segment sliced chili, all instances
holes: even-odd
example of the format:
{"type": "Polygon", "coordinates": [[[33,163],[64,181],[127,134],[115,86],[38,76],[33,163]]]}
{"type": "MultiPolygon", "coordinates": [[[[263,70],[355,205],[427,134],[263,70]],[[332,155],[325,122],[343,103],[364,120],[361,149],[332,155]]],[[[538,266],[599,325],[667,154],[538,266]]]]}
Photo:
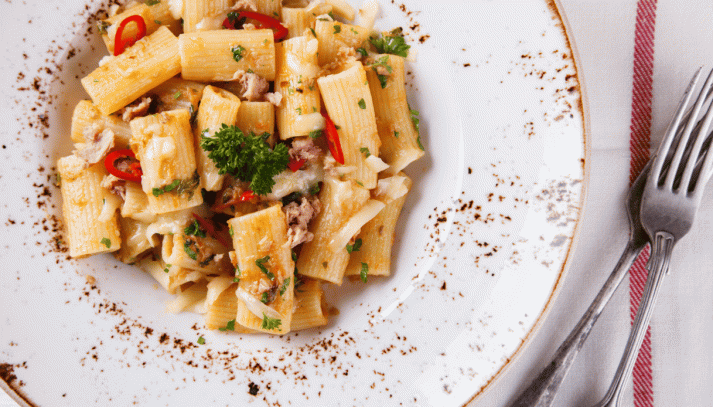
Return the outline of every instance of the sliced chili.
{"type": "Polygon", "coordinates": [[[125,49],[131,46],[146,35],[146,25],[144,19],[139,15],[133,15],[123,19],[117,29],[114,44],[114,56],[117,56],[123,53],[125,49]],[[122,36],[124,29],[130,22],[134,22],[137,26],[138,32],[136,36],[130,39],[124,40],[122,36]]]}
{"type": "Polygon", "coordinates": [[[340,142],[339,135],[337,131],[336,126],[329,116],[324,110],[320,113],[322,114],[326,121],[326,126],[325,131],[329,149],[332,155],[337,162],[341,164],[345,163],[344,157],[340,142]]]}
{"type": "Polygon", "coordinates": [[[287,37],[289,30],[281,24],[279,20],[264,14],[248,11],[240,11],[238,12],[233,12],[229,13],[227,18],[223,22],[223,26],[227,29],[238,29],[238,27],[242,25],[241,19],[249,19],[254,20],[259,23],[256,27],[261,28],[269,28],[274,30],[274,40],[277,41],[281,40],[287,37]]]}
{"type": "Polygon", "coordinates": [[[234,197],[228,201],[220,205],[214,207],[214,211],[219,211],[227,208],[231,206],[235,205],[240,202],[247,202],[251,200],[256,197],[252,190],[247,190],[240,195],[236,197],[234,197]]]}
{"type": "Polygon", "coordinates": [[[216,230],[212,222],[195,213],[192,213],[193,216],[203,229],[210,235],[220,243],[228,249],[232,248],[231,242],[222,234],[216,230]]]}
{"type": "Polygon", "coordinates": [[[134,152],[128,148],[124,150],[117,150],[112,152],[107,155],[104,161],[104,165],[109,173],[121,179],[137,182],[141,183],[141,178],[143,174],[140,163],[136,158],[134,152]]]}
{"type": "Polygon", "coordinates": [[[293,172],[297,172],[306,162],[306,160],[304,159],[297,160],[291,159],[289,163],[288,164],[288,168],[293,172]]]}

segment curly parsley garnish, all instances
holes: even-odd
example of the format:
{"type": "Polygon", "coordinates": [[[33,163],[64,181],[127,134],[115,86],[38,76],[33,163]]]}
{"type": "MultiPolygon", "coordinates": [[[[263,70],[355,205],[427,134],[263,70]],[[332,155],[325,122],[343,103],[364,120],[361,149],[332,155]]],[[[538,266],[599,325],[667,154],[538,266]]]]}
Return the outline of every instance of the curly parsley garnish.
{"type": "Polygon", "coordinates": [[[268,317],[264,312],[263,314],[263,318],[261,328],[262,326],[262,329],[270,330],[274,330],[276,329],[281,331],[282,330],[278,328],[281,326],[281,321],[280,319],[272,318],[268,317]]]}
{"type": "Polygon", "coordinates": [[[407,58],[410,46],[406,44],[404,37],[398,31],[392,31],[390,34],[386,35],[373,36],[369,39],[372,45],[376,48],[379,53],[386,54],[391,54],[407,58]]]}
{"type": "Polygon", "coordinates": [[[266,142],[269,132],[259,136],[252,134],[246,137],[238,127],[224,125],[211,137],[201,136],[201,147],[208,152],[208,157],[212,159],[221,174],[228,173],[245,182],[250,182],[250,188],[256,195],[265,195],[271,192],[275,183],[273,177],[283,171],[289,162],[288,147],[284,144],[278,144],[272,151],[266,142]]]}

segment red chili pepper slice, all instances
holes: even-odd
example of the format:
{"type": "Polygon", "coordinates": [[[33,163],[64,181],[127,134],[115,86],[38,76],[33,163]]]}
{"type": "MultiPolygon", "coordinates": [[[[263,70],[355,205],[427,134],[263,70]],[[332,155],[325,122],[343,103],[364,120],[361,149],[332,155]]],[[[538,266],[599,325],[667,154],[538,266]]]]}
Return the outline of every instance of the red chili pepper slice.
{"type": "Polygon", "coordinates": [[[239,11],[241,12],[231,13],[223,22],[223,27],[227,29],[235,29],[239,28],[234,24],[242,18],[246,18],[254,20],[258,22],[258,28],[269,28],[274,30],[274,40],[277,41],[284,39],[288,34],[289,30],[276,19],[267,15],[255,12],[247,11],[239,11]]]}
{"type": "Polygon", "coordinates": [[[322,111],[321,114],[325,118],[326,122],[326,137],[331,154],[338,163],[343,164],[345,163],[344,157],[340,142],[339,135],[337,131],[336,126],[329,116],[326,112],[322,111]]]}
{"type": "Polygon", "coordinates": [[[232,245],[225,236],[216,230],[212,222],[206,219],[195,213],[192,213],[193,216],[200,225],[200,227],[206,231],[210,235],[228,249],[232,248],[232,245]]]}
{"type": "Polygon", "coordinates": [[[107,155],[104,161],[104,165],[109,173],[121,179],[137,182],[141,183],[142,171],[140,162],[137,160],[133,151],[129,149],[117,150],[112,152],[107,155]],[[129,163],[121,163],[120,165],[122,169],[117,168],[117,162],[126,160],[129,163]]]}
{"type": "Polygon", "coordinates": [[[220,211],[236,204],[240,202],[246,202],[251,200],[256,197],[252,190],[247,190],[239,196],[228,201],[218,206],[214,206],[213,210],[220,211]]]}
{"type": "Polygon", "coordinates": [[[117,29],[114,44],[114,56],[117,56],[123,53],[125,49],[131,46],[146,35],[146,25],[144,19],[139,15],[133,15],[123,19],[117,29]],[[124,29],[130,22],[134,22],[137,26],[138,30],[138,34],[134,37],[125,41],[122,37],[124,29]]]}
{"type": "Polygon", "coordinates": [[[297,160],[291,159],[289,163],[288,164],[288,168],[293,172],[297,172],[306,162],[306,160],[304,159],[297,160]]]}

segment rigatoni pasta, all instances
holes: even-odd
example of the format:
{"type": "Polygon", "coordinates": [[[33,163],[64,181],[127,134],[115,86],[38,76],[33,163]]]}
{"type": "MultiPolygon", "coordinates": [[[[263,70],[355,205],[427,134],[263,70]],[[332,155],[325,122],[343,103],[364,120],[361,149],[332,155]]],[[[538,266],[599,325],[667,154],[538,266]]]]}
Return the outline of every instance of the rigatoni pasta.
{"type": "Polygon", "coordinates": [[[119,110],[149,91],[177,74],[181,71],[181,58],[177,51],[178,47],[178,39],[165,27],[160,27],[157,31],[141,40],[120,55],[112,58],[80,81],[94,103],[104,115],[108,115],[119,110]]]}
{"type": "Polygon", "coordinates": [[[343,0],[285,3],[279,0],[193,0],[181,2],[152,2],[120,8],[97,24],[111,54],[81,81],[91,99],[78,102],[72,115],[71,139],[76,145],[72,155],[60,159],[57,166],[62,179],[63,209],[71,257],[110,252],[123,263],[136,264],[175,298],[166,303],[166,311],[204,313],[206,328],[223,332],[283,335],[293,331],[327,326],[330,318],[322,284],[342,284],[345,276],[357,276],[365,283],[373,276],[390,276],[394,231],[412,181],[400,170],[424,154],[418,130],[417,112],[411,110],[406,99],[404,58],[409,48],[399,31],[372,33],[373,20],[379,11],[377,2],[366,1],[359,25],[350,24],[357,12],[343,0]]]}

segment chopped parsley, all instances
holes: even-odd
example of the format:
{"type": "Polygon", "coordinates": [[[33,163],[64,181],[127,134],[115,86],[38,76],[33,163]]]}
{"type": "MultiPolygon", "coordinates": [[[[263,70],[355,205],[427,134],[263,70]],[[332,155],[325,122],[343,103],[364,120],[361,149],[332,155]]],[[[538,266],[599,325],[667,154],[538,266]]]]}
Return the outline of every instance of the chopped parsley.
{"type": "Polygon", "coordinates": [[[146,5],[151,6],[156,5],[160,3],[160,0],[148,0],[146,3],[146,5]]]}
{"type": "Polygon", "coordinates": [[[360,54],[364,57],[366,57],[368,55],[367,50],[363,47],[361,47],[356,49],[356,52],[360,54]]]}
{"type": "Polygon", "coordinates": [[[299,114],[297,115],[302,115],[302,108],[300,107],[298,108],[295,109],[295,111],[299,114]]]}
{"type": "Polygon", "coordinates": [[[366,104],[364,98],[361,98],[358,103],[359,107],[363,110],[366,109],[366,104]]]}
{"type": "Polygon", "coordinates": [[[315,30],[313,28],[309,28],[312,34],[316,39],[317,37],[315,30]]]}
{"type": "Polygon", "coordinates": [[[237,283],[240,282],[241,272],[241,271],[239,267],[240,266],[236,266],[235,272],[235,276],[233,280],[233,282],[237,283]]]}
{"type": "Polygon", "coordinates": [[[270,256],[269,255],[255,261],[256,264],[260,269],[270,280],[274,280],[275,279],[275,275],[271,272],[268,269],[264,264],[270,260],[270,256]]]}
{"type": "Polygon", "coordinates": [[[376,73],[381,85],[382,89],[387,86],[388,75],[384,75],[377,73],[379,72],[378,68],[383,67],[390,75],[393,71],[393,68],[389,64],[390,60],[388,55],[384,55],[368,65],[376,73]]]}
{"type": "Polygon", "coordinates": [[[111,24],[105,21],[101,20],[97,22],[97,28],[99,33],[106,36],[108,28],[112,25],[111,24]]]}
{"type": "Polygon", "coordinates": [[[359,251],[362,245],[362,238],[357,238],[352,246],[352,244],[347,244],[346,249],[349,254],[359,251]]]}
{"type": "Polygon", "coordinates": [[[226,331],[233,331],[235,330],[235,326],[236,320],[234,319],[229,321],[228,321],[225,327],[219,328],[219,331],[225,332],[226,331]]]}
{"type": "Polygon", "coordinates": [[[267,304],[270,302],[271,302],[269,297],[270,297],[267,291],[265,292],[263,292],[260,300],[262,303],[267,304]]]}
{"type": "Polygon", "coordinates": [[[414,127],[419,134],[416,141],[419,147],[422,151],[426,151],[425,150],[421,142],[420,135],[419,117],[419,113],[416,109],[411,109],[409,105],[409,110],[411,115],[411,119],[414,126],[414,127]]]}
{"type": "Polygon", "coordinates": [[[368,264],[363,262],[361,264],[360,278],[363,283],[366,283],[367,281],[368,269],[368,264]]]}
{"type": "Polygon", "coordinates": [[[309,137],[312,139],[315,139],[321,137],[323,134],[323,130],[314,130],[309,133],[309,137]]]}
{"type": "Polygon", "coordinates": [[[263,318],[261,327],[264,329],[269,330],[273,330],[277,329],[281,331],[282,330],[278,328],[281,326],[281,320],[275,318],[275,319],[268,317],[264,312],[263,314],[263,318]]]}
{"type": "Polygon", "coordinates": [[[154,23],[158,24],[156,25],[161,25],[162,23],[162,22],[158,20],[154,20],[154,23]]]}
{"type": "Polygon", "coordinates": [[[239,45],[238,45],[231,47],[231,51],[233,55],[233,59],[237,62],[241,61],[245,55],[244,54],[246,50],[243,46],[239,45]]]}
{"type": "Polygon", "coordinates": [[[223,124],[222,128],[216,132],[212,138],[201,136],[201,147],[208,152],[208,157],[212,159],[221,174],[229,173],[242,181],[250,182],[249,188],[257,195],[265,195],[271,192],[275,183],[273,177],[283,171],[289,162],[288,147],[284,144],[277,144],[272,151],[266,141],[270,133],[265,133],[259,136],[252,134],[246,137],[238,127],[223,124]]]}
{"type": "Polygon", "coordinates": [[[183,92],[178,91],[173,95],[173,99],[175,100],[181,97],[182,93],[183,92]]]}
{"type": "Polygon", "coordinates": [[[356,182],[359,186],[364,187],[364,184],[360,181],[356,181],[356,182]]]}
{"type": "Polygon", "coordinates": [[[318,183],[313,185],[312,185],[309,190],[309,193],[312,195],[318,195],[321,189],[318,183]]]}
{"type": "Polygon", "coordinates": [[[367,158],[372,155],[367,147],[363,147],[359,149],[360,152],[364,154],[367,158]]]}
{"type": "Polygon", "coordinates": [[[391,54],[407,58],[410,46],[406,44],[404,37],[399,33],[392,32],[391,34],[387,35],[372,36],[369,40],[379,53],[386,54],[391,54]]]}
{"type": "Polygon", "coordinates": [[[291,278],[289,277],[285,279],[279,291],[280,295],[280,296],[284,296],[285,293],[291,281],[291,278]]]}
{"type": "Polygon", "coordinates": [[[196,170],[192,178],[182,180],[176,179],[169,184],[161,188],[153,188],[152,191],[153,196],[158,197],[164,194],[175,190],[178,195],[185,193],[189,193],[189,199],[192,198],[195,188],[199,186],[200,178],[196,170]]]}
{"type": "Polygon", "coordinates": [[[333,26],[334,30],[333,34],[337,34],[341,32],[341,26],[337,24],[336,24],[333,26]]]}
{"type": "Polygon", "coordinates": [[[358,35],[359,35],[359,32],[352,27],[350,29],[353,34],[358,35]]]}
{"type": "Polygon", "coordinates": [[[162,270],[166,273],[169,273],[169,269],[170,269],[172,265],[170,264],[166,264],[164,270],[162,270]]]}
{"type": "Polygon", "coordinates": [[[194,220],[189,226],[184,229],[184,234],[188,236],[195,236],[204,238],[206,237],[206,233],[205,232],[201,227],[197,220],[194,220]]]}
{"type": "Polygon", "coordinates": [[[232,226],[229,229],[229,234],[232,238],[234,235],[234,230],[232,226]]]}
{"type": "Polygon", "coordinates": [[[187,238],[184,242],[184,250],[187,255],[193,260],[197,260],[197,253],[193,248],[193,241],[187,238]]]}
{"type": "Polygon", "coordinates": [[[400,134],[398,131],[394,131],[394,136],[395,138],[399,138],[399,134],[400,134]]]}
{"type": "Polygon", "coordinates": [[[201,345],[205,344],[205,340],[203,336],[201,336],[197,339],[197,343],[201,345]]]}
{"type": "Polygon", "coordinates": [[[111,248],[111,240],[105,237],[101,239],[100,243],[104,245],[108,248],[111,248]]]}

